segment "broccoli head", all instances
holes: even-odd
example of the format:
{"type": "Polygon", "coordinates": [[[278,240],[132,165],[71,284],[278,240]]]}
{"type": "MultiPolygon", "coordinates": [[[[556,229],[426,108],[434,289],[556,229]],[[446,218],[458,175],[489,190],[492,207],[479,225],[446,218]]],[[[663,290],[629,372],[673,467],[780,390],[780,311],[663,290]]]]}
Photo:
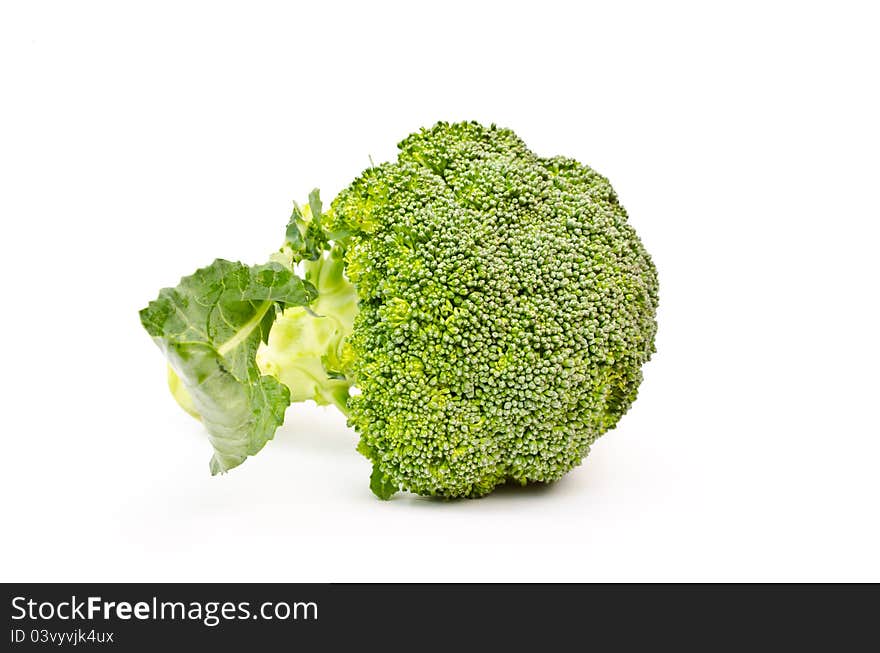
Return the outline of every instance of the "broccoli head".
{"type": "MultiPolygon", "coordinates": [[[[301,263],[308,299],[292,306],[277,304],[274,325],[253,354],[257,378],[274,377],[287,387],[293,400],[310,399],[339,406],[361,438],[357,449],[373,462],[372,490],[385,499],[400,488],[425,495],[478,498],[504,483],[552,482],[582,462],[596,438],[615,426],[636,397],[644,364],[654,351],[658,286],[656,270],[607,179],[574,159],[537,157],[512,131],[473,123],[439,123],[403,139],[397,161],[370,167],[335,199],[325,214],[315,192],[305,210],[294,210],[286,244],[273,260],[284,271],[301,263]]],[[[192,398],[177,394],[192,412],[192,398]]]]}

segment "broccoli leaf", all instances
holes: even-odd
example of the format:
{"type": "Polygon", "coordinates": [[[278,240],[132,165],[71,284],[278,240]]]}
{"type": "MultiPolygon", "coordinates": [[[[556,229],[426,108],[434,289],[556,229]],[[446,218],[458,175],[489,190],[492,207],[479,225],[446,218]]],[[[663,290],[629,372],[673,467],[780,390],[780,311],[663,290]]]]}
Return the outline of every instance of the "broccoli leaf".
{"type": "Polygon", "coordinates": [[[398,486],[375,465],[370,477],[370,488],[377,497],[383,500],[389,500],[392,496],[398,492],[398,486]]]}
{"type": "Polygon", "coordinates": [[[277,262],[254,266],[218,259],[210,265],[181,280],[177,288],[165,288],[140,314],[142,324],[165,355],[189,396],[190,406],[205,424],[214,452],[210,465],[212,474],[228,471],[259,451],[283,422],[285,409],[291,403],[288,388],[271,376],[262,376],[254,358],[260,342],[265,342],[278,310],[291,306],[307,306],[317,294],[313,286],[277,262]]]}
{"type": "Polygon", "coordinates": [[[316,261],[329,246],[327,235],[324,231],[322,223],[323,215],[319,189],[313,189],[309,195],[309,203],[303,210],[295,203],[286,231],[286,244],[289,248],[294,262],[298,262],[302,260],[316,261]]]}

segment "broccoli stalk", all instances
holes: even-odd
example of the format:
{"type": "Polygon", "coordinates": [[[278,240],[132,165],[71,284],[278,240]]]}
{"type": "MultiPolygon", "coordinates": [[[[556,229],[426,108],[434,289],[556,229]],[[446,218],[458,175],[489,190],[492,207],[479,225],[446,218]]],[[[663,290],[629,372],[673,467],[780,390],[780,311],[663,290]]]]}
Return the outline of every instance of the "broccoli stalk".
{"type": "MultiPolygon", "coordinates": [[[[274,313],[274,321],[264,340],[260,342],[254,356],[260,374],[278,379],[288,390],[291,403],[311,400],[320,405],[334,405],[346,415],[348,395],[352,382],[345,377],[346,355],[350,356],[350,350],[345,347],[345,339],[351,332],[357,310],[357,295],[354,287],[346,278],[344,272],[343,245],[330,246],[320,227],[321,205],[319,192],[316,188],[310,195],[310,203],[303,208],[295,204],[287,232],[288,238],[283,247],[270,257],[270,263],[282,266],[293,273],[301,272],[306,283],[315,289],[316,298],[308,305],[287,307],[274,313]]],[[[168,375],[169,388],[180,407],[198,419],[202,419],[185,384],[169,364],[168,375]]]]}
{"type": "Polygon", "coordinates": [[[262,373],[276,377],[290,389],[292,402],[312,400],[321,405],[333,404],[347,415],[347,402],[352,381],[345,376],[350,351],[345,345],[345,339],[350,335],[357,310],[357,295],[353,285],[345,278],[341,247],[335,248],[313,261],[306,261],[304,265],[305,279],[316,287],[319,297],[308,307],[293,307],[285,309],[276,319],[266,343],[261,344],[256,354],[256,361],[262,373]]]}

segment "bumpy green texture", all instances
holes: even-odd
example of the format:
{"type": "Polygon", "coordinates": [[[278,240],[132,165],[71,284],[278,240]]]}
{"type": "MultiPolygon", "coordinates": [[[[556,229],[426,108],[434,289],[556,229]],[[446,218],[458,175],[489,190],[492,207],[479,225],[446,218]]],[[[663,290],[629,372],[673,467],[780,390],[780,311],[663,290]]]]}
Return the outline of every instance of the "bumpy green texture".
{"type": "Polygon", "coordinates": [[[359,450],[375,464],[371,486],[380,495],[390,495],[397,487],[425,495],[477,498],[504,482],[553,482],[580,463],[597,437],[614,427],[636,397],[642,367],[654,350],[658,288],[656,270],[606,178],[570,158],[538,158],[512,131],[470,123],[440,124],[405,138],[397,161],[368,169],[333,201],[331,230],[347,233],[346,274],[357,290],[360,308],[348,344],[354,354],[349,376],[360,392],[348,401],[349,420],[360,435],[359,450]]]}

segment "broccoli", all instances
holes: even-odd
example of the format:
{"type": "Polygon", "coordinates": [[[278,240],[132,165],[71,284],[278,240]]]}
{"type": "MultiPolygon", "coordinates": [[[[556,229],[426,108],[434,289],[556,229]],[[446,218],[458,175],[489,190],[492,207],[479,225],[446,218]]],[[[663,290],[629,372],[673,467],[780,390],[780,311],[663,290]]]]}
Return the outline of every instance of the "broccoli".
{"type": "Polygon", "coordinates": [[[205,421],[215,447],[212,472],[225,471],[257,452],[272,436],[291,400],[337,405],[360,437],[358,450],[372,461],[371,489],[382,499],[402,490],[442,497],[480,497],[503,483],[553,482],[582,462],[594,440],[614,426],[636,398],[644,364],[654,352],[658,290],[657,272],[607,179],[571,158],[535,156],[511,130],[473,123],[440,123],[404,138],[397,161],[368,168],[324,210],[316,190],[303,209],[295,205],[283,246],[265,265],[250,267],[219,260],[163,293],[141,313],[143,324],[168,356],[172,369],[172,389],[182,406],[205,421]]]}

